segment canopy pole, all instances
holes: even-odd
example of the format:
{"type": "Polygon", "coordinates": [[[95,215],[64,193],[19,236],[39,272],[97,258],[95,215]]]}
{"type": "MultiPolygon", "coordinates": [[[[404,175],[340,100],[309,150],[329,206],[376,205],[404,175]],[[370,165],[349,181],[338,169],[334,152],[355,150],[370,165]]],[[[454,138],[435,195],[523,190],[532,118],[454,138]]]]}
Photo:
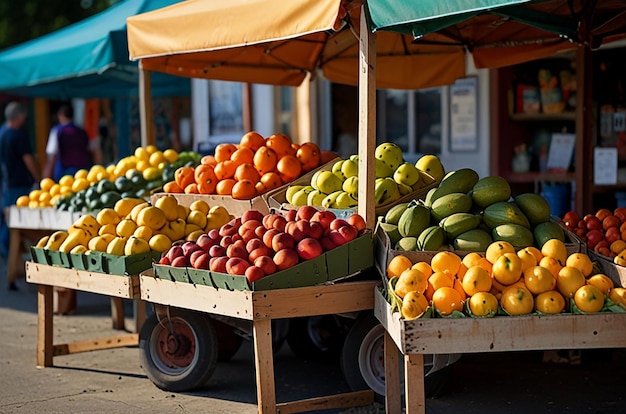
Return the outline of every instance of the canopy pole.
{"type": "Polygon", "coordinates": [[[141,146],[145,148],[148,145],[155,145],[155,132],[154,128],[152,104],[151,85],[151,73],[143,68],[141,59],[139,62],[139,97],[141,140],[141,146]]]}
{"type": "Polygon", "coordinates": [[[365,220],[369,228],[373,228],[376,220],[375,209],[375,157],[376,135],[376,80],[375,76],[376,62],[376,36],[369,30],[365,15],[364,6],[361,6],[359,43],[360,47],[359,54],[359,117],[358,140],[358,154],[359,158],[358,169],[359,182],[358,187],[358,212],[365,220]]]}

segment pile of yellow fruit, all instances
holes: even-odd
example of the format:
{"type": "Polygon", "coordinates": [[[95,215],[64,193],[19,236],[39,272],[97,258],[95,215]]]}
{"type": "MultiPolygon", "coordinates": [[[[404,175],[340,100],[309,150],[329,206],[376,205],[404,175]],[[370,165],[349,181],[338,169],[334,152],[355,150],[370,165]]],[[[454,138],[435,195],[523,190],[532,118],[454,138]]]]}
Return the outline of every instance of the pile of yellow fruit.
{"type": "Polygon", "coordinates": [[[568,311],[570,298],[580,312],[599,312],[604,308],[606,296],[615,304],[626,308],[626,289],[614,286],[613,281],[606,275],[594,272],[593,263],[587,255],[582,253],[568,253],[565,244],[557,239],[550,239],[541,248],[527,247],[517,251],[510,243],[502,241],[492,242],[484,254],[473,252],[462,257],[451,251],[441,251],[435,254],[429,263],[422,261],[414,264],[405,256],[401,255],[393,257],[387,268],[389,295],[393,310],[398,310],[406,320],[419,318],[431,307],[444,317],[459,312],[478,317],[491,317],[497,314],[522,315],[538,312],[544,314],[556,314],[568,311]]]}
{"type": "Polygon", "coordinates": [[[66,175],[60,178],[58,183],[50,178],[43,178],[39,184],[39,189],[34,190],[29,193],[18,198],[16,202],[16,207],[27,207],[34,208],[55,206],[60,198],[70,193],[75,193],[87,189],[90,185],[105,179],[112,181],[119,177],[124,176],[136,170],[141,172],[145,180],[150,181],[161,175],[162,171],[168,164],[176,162],[179,157],[179,153],[172,149],[161,151],[154,145],[149,145],[145,147],[137,147],[132,155],[120,159],[117,163],[106,166],[94,165],[89,169],[78,170],[74,175],[66,175]]]}
{"type": "Polygon", "coordinates": [[[87,214],[75,221],[67,231],[57,231],[39,240],[36,247],[76,254],[86,254],[92,251],[104,252],[115,255],[130,255],[152,251],[163,252],[170,248],[174,241],[183,240],[195,240],[202,234],[222,226],[234,217],[222,206],[209,206],[204,200],[197,200],[188,207],[178,203],[174,196],[168,195],[157,199],[153,205],[141,199],[125,198],[118,201],[113,208],[104,208],[95,215],[87,214]]]}

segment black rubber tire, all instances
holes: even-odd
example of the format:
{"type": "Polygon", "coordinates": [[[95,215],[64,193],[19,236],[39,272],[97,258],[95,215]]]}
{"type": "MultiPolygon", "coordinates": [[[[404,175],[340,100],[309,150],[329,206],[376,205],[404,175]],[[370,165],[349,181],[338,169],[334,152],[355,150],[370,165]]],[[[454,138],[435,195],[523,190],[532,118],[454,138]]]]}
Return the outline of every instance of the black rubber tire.
{"type": "Polygon", "coordinates": [[[159,388],[167,391],[176,392],[188,391],[201,387],[207,383],[216,368],[218,356],[218,339],[212,321],[207,315],[191,311],[174,308],[169,308],[169,318],[162,316],[160,321],[155,314],[149,316],[144,323],[139,336],[140,363],[148,378],[159,388]],[[176,335],[171,335],[169,331],[170,321],[176,335]],[[166,349],[167,344],[172,345],[171,349],[166,349]]]}
{"type": "MultiPolygon", "coordinates": [[[[384,328],[371,312],[361,312],[347,335],[341,354],[341,369],[348,384],[353,391],[372,389],[375,393],[377,401],[384,402],[384,328]]],[[[449,376],[451,365],[434,372],[428,373],[432,366],[432,360],[430,356],[425,356],[425,393],[427,397],[437,397],[441,392],[449,376]]]]}
{"type": "Polygon", "coordinates": [[[225,362],[230,360],[237,352],[240,348],[243,342],[243,337],[235,332],[237,330],[226,323],[211,317],[211,321],[214,327],[218,340],[218,362],[225,362]]]}
{"type": "Polygon", "coordinates": [[[290,320],[289,331],[287,338],[287,342],[295,355],[299,358],[306,360],[338,360],[348,331],[351,324],[346,323],[347,320],[337,315],[323,315],[321,316],[294,318],[290,320]]]}

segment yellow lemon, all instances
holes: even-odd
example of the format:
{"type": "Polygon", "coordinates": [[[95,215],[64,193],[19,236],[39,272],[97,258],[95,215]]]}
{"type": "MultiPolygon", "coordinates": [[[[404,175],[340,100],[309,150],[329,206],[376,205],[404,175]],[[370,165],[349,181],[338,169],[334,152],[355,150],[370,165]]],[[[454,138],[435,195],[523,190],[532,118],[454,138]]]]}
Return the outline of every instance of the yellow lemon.
{"type": "Polygon", "coordinates": [[[48,191],[51,195],[51,196],[55,196],[60,194],[61,188],[62,187],[58,184],[56,183],[52,185],[48,191]]]}
{"type": "Polygon", "coordinates": [[[136,169],[143,172],[144,171],[148,168],[150,167],[150,163],[148,161],[144,160],[139,160],[136,165],[136,169]]]}
{"type": "Polygon", "coordinates": [[[172,163],[176,162],[178,160],[179,156],[178,152],[172,149],[165,149],[167,150],[163,151],[163,155],[167,161],[167,162],[172,163]]]}
{"type": "Polygon", "coordinates": [[[48,177],[44,178],[40,181],[40,189],[44,191],[49,191],[55,183],[54,180],[48,177]]]}
{"type": "Polygon", "coordinates": [[[74,174],[74,178],[75,180],[81,178],[87,178],[88,174],[88,171],[85,169],[80,169],[74,174]]]}
{"type": "Polygon", "coordinates": [[[39,199],[39,197],[42,192],[42,190],[33,190],[29,192],[29,197],[31,201],[38,201],[39,199]]]}
{"type": "Polygon", "coordinates": [[[150,165],[155,166],[155,168],[159,164],[167,161],[162,152],[157,150],[158,151],[156,151],[150,155],[149,161],[150,165]]]}
{"type": "Polygon", "coordinates": [[[145,147],[145,149],[149,154],[153,154],[154,152],[158,151],[158,148],[154,145],[150,144],[145,147]]]}
{"type": "Polygon", "coordinates": [[[28,207],[30,200],[29,196],[25,195],[21,195],[16,201],[16,206],[19,207],[28,207]]]}
{"type": "Polygon", "coordinates": [[[123,219],[118,223],[116,227],[116,231],[117,235],[124,238],[128,238],[129,237],[133,234],[137,227],[137,225],[133,220],[129,219],[123,219]]]}
{"type": "Polygon", "coordinates": [[[161,234],[155,234],[150,238],[149,242],[149,246],[153,251],[162,252],[167,250],[172,246],[172,242],[167,235],[161,234]]]}
{"type": "Polygon", "coordinates": [[[143,178],[147,181],[152,181],[157,179],[161,177],[162,173],[161,172],[158,168],[154,167],[147,167],[143,172],[143,178]]]}
{"type": "Polygon", "coordinates": [[[50,204],[51,196],[49,192],[45,191],[43,191],[40,195],[38,199],[39,202],[46,206],[49,206],[50,204]]]}
{"type": "Polygon", "coordinates": [[[86,189],[90,186],[90,182],[85,178],[78,178],[73,182],[72,187],[71,186],[73,192],[78,192],[86,189]]]}
{"type": "Polygon", "coordinates": [[[63,175],[59,180],[59,184],[62,186],[67,186],[71,187],[74,181],[74,177],[71,175],[63,175]]]}
{"type": "Polygon", "coordinates": [[[137,147],[134,152],[135,157],[139,160],[147,161],[148,160],[150,155],[145,148],[141,147],[137,147]]]}

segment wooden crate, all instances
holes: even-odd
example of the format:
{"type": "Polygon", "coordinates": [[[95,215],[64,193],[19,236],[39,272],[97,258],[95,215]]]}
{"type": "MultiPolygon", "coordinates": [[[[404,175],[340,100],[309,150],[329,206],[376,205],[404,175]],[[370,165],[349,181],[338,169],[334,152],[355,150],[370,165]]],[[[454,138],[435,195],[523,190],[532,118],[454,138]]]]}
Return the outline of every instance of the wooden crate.
{"type": "Polygon", "coordinates": [[[179,203],[186,206],[190,206],[195,200],[202,200],[206,202],[211,206],[219,205],[225,207],[229,213],[237,217],[241,216],[246,211],[250,209],[255,209],[264,214],[269,214],[269,208],[265,199],[261,196],[257,196],[250,200],[239,200],[232,198],[234,197],[209,194],[192,194],[170,193],[165,193],[159,192],[151,195],[150,201],[153,205],[159,198],[169,195],[175,196],[179,203]]]}
{"type": "Polygon", "coordinates": [[[139,275],[133,275],[125,277],[81,270],[64,268],[31,262],[26,262],[26,282],[38,284],[38,317],[37,340],[37,366],[42,367],[53,366],[53,357],[83,352],[129,346],[136,346],[139,340],[138,333],[145,318],[145,302],[140,300],[139,275]],[[124,329],[124,319],[122,299],[135,299],[135,325],[130,334],[59,344],[53,344],[53,287],[59,287],[112,296],[112,309],[113,327],[117,329],[124,329]]]}
{"type": "Polygon", "coordinates": [[[575,314],[540,316],[535,315],[510,317],[506,316],[490,318],[425,318],[408,321],[400,318],[400,313],[391,313],[391,307],[379,289],[375,291],[375,315],[386,330],[385,339],[386,412],[401,412],[398,349],[404,357],[406,414],[425,413],[424,375],[423,354],[434,354],[522,351],[533,350],[603,348],[616,348],[626,346],[626,313],[604,313],[580,315],[575,314]]]}
{"type": "Polygon", "coordinates": [[[371,390],[276,404],[271,325],[271,320],[276,319],[346,313],[372,309],[374,305],[373,289],[380,283],[373,281],[363,281],[264,291],[251,291],[220,289],[210,286],[190,284],[155,278],[152,271],[145,271],[140,276],[141,299],[154,303],[252,321],[257,387],[258,409],[260,413],[292,413],[323,409],[356,407],[371,404],[374,396],[371,390]]]}
{"type": "Polygon", "coordinates": [[[591,259],[591,260],[597,262],[600,268],[604,274],[611,278],[615,285],[615,286],[626,287],[626,267],[615,264],[612,258],[607,257],[599,254],[590,249],[588,253],[591,259]]]}
{"type": "Polygon", "coordinates": [[[57,210],[56,208],[52,207],[39,208],[19,207],[14,205],[9,207],[9,212],[8,227],[12,228],[23,229],[48,230],[67,230],[77,219],[86,214],[95,214],[97,213],[74,212],[57,210]]]}

